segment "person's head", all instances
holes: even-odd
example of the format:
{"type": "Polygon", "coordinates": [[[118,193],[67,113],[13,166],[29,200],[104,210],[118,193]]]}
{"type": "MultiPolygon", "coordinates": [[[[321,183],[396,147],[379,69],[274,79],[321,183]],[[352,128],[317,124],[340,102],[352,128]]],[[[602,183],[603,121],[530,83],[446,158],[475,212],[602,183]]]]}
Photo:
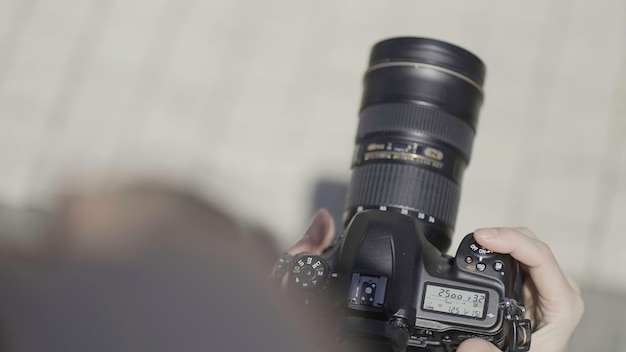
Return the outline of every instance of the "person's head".
{"type": "Polygon", "coordinates": [[[260,232],[252,230],[209,203],[190,193],[166,187],[152,185],[131,187],[104,193],[75,195],[64,200],[56,216],[53,246],[36,258],[24,259],[12,258],[10,254],[0,259],[0,336],[3,351],[20,352],[49,351],[249,351],[306,350],[308,340],[298,322],[297,313],[267,280],[275,252],[260,232]]]}

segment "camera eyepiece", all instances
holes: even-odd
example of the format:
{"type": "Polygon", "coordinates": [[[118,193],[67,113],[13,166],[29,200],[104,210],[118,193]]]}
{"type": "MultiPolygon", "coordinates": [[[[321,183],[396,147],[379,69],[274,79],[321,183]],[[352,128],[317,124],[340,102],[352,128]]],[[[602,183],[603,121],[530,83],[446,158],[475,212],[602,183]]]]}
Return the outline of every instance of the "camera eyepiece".
{"type": "Polygon", "coordinates": [[[444,253],[449,247],[457,215],[463,173],[470,159],[480,108],[482,104],[485,66],[480,59],[468,51],[452,44],[431,39],[403,37],[381,41],[373,47],[364,80],[364,87],[352,169],[352,176],[344,215],[347,223],[357,211],[373,208],[401,212],[419,219],[427,239],[444,253]]]}

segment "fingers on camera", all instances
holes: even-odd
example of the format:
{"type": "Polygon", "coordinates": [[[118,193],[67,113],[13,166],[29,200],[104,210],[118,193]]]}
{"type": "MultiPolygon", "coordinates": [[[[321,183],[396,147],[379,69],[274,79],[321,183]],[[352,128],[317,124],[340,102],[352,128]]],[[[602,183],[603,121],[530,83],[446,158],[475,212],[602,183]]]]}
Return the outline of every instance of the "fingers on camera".
{"type": "Polygon", "coordinates": [[[287,250],[287,253],[292,255],[305,252],[319,254],[321,254],[323,250],[332,244],[335,234],[335,225],[333,217],[327,210],[322,208],[316,212],[311,221],[311,222],[304,235],[294,246],[287,250]]]}
{"type": "Polygon", "coordinates": [[[544,298],[556,300],[563,299],[565,294],[569,292],[572,297],[579,295],[575,285],[572,285],[570,281],[566,276],[561,269],[550,247],[544,242],[539,240],[533,232],[526,228],[492,228],[477,230],[476,240],[482,245],[496,252],[509,254],[519,262],[525,266],[539,294],[544,298]]]}

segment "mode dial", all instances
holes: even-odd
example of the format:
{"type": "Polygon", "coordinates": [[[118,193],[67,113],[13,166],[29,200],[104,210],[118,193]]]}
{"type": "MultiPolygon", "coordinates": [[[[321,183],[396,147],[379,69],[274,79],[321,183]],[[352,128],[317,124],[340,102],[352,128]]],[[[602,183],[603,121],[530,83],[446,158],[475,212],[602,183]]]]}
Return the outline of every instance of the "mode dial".
{"type": "Polygon", "coordinates": [[[321,289],[326,286],[329,276],[329,270],[326,262],[321,256],[310,254],[305,254],[298,257],[294,260],[292,268],[290,272],[290,280],[292,285],[306,290],[321,289]]]}

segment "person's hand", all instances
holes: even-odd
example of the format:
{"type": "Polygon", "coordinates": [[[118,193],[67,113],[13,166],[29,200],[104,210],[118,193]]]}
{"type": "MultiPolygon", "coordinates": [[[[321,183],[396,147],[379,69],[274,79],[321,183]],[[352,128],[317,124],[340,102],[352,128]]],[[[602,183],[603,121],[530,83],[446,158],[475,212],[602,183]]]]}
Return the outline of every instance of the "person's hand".
{"type": "MultiPolygon", "coordinates": [[[[524,290],[526,308],[533,325],[533,331],[530,352],[564,352],[568,350],[570,340],[582,316],[584,309],[584,304],[578,286],[566,276],[559,266],[548,245],[541,241],[529,230],[525,228],[485,228],[474,231],[474,237],[481,246],[498,253],[509,254],[519,262],[528,275],[524,290]]],[[[493,352],[500,351],[496,346],[480,339],[470,339],[460,345],[457,352],[493,352]]]]}
{"type": "MultiPolygon", "coordinates": [[[[583,314],[584,304],[578,286],[564,274],[547,244],[539,240],[530,230],[523,228],[485,228],[474,231],[476,241],[482,246],[498,253],[509,254],[521,263],[523,269],[528,274],[524,289],[525,303],[529,317],[534,325],[530,352],[567,352],[570,340],[583,314]]],[[[327,210],[321,209],[315,215],[303,238],[286,251],[292,255],[305,252],[319,254],[332,243],[335,235],[335,226],[333,218],[327,210]]],[[[481,339],[469,339],[460,345],[457,352],[500,352],[496,346],[481,339]]]]}
{"type": "Polygon", "coordinates": [[[332,244],[335,234],[335,224],[332,215],[325,209],[321,209],[317,211],[303,237],[293,246],[286,251],[288,254],[293,255],[300,253],[305,253],[321,254],[323,250],[330,246],[332,244]]]}

